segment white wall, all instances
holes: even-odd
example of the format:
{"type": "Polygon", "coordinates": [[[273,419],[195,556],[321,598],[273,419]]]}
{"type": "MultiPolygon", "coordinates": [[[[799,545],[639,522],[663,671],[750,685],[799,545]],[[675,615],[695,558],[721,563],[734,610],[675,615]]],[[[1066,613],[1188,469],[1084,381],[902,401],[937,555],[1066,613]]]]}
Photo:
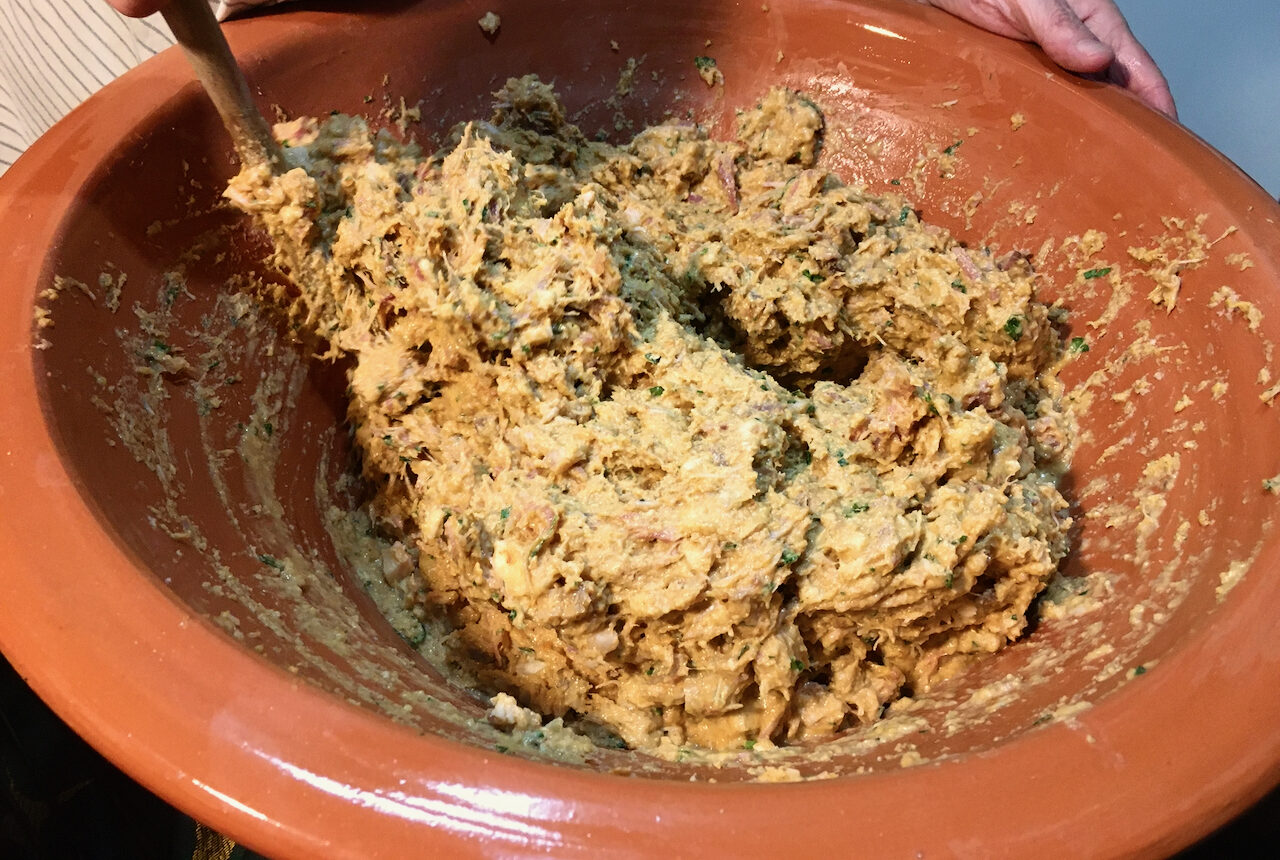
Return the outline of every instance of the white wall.
{"type": "Polygon", "coordinates": [[[1160,66],[1169,80],[1182,123],[1241,167],[1274,196],[1280,196],[1280,0],[1116,0],[1135,33],[1160,66]]]}

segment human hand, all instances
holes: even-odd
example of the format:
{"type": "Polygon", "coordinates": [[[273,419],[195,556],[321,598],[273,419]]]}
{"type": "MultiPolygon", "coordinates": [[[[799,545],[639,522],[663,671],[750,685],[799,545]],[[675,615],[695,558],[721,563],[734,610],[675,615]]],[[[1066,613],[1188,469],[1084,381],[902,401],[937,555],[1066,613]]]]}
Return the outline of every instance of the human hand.
{"type": "Polygon", "coordinates": [[[110,5],[122,14],[131,17],[145,17],[158,11],[167,4],[167,0],[106,0],[110,5]]]}
{"type": "Polygon", "coordinates": [[[1113,0],[924,0],[929,3],[996,34],[1037,43],[1053,61],[1071,72],[1101,74],[1132,92],[1152,107],[1176,118],[1176,108],[1167,83],[1152,57],[1139,43],[1113,0]]]}

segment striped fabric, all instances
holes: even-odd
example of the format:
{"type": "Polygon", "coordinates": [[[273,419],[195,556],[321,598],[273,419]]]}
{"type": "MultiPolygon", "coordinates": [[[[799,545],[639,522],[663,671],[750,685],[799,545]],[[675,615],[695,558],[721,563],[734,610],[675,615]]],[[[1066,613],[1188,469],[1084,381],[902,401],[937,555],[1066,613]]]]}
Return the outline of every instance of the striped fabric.
{"type": "MultiPolygon", "coordinates": [[[[102,0],[0,0],[0,174],[41,134],[82,101],[112,79],[172,44],[173,38],[160,15],[135,20],[119,15],[102,0]]],[[[220,20],[252,6],[268,5],[279,0],[209,0],[220,20]]]]}

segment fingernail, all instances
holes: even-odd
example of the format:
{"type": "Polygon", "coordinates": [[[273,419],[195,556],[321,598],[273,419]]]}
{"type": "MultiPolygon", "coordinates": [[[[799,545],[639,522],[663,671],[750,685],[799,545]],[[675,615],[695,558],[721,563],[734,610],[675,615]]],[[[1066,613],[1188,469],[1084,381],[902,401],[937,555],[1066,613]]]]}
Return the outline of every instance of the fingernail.
{"type": "Polygon", "coordinates": [[[1109,58],[1113,56],[1113,52],[1102,43],[1094,39],[1083,38],[1077,42],[1076,48],[1079,53],[1099,58],[1105,57],[1109,58]]]}

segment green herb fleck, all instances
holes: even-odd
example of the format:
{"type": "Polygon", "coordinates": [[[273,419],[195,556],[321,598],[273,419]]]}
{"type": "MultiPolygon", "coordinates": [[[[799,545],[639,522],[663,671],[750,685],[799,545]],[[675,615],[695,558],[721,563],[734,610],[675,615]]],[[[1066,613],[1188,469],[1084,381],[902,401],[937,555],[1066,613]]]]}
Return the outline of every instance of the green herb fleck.
{"type": "Polygon", "coordinates": [[[1015,315],[1008,318],[1003,328],[1005,333],[1015,342],[1020,340],[1023,333],[1023,319],[1019,316],[1015,315]]]}
{"type": "Polygon", "coordinates": [[[707,56],[696,56],[694,60],[695,67],[700,71],[704,71],[716,68],[717,64],[714,58],[707,56]]]}
{"type": "Polygon", "coordinates": [[[284,564],[280,560],[269,554],[261,554],[257,557],[261,563],[267,566],[280,570],[284,570],[284,564]]]}
{"type": "Polygon", "coordinates": [[[1112,267],[1103,267],[1086,270],[1082,275],[1086,279],[1095,279],[1104,277],[1112,271],[1112,267]]]}
{"type": "Polygon", "coordinates": [[[790,565],[799,559],[799,554],[788,548],[782,551],[780,558],[782,565],[790,565]]]}
{"type": "Polygon", "coordinates": [[[1133,675],[1136,677],[1144,674],[1147,672],[1147,668],[1143,665],[1138,665],[1133,670],[1133,675]]]}
{"type": "Polygon", "coordinates": [[[647,361],[653,364],[658,364],[661,360],[661,356],[657,356],[647,352],[643,355],[647,361]]]}
{"type": "Polygon", "coordinates": [[[949,155],[953,155],[958,149],[962,145],[963,141],[962,140],[958,140],[943,150],[944,154],[949,155]]]}
{"type": "Polygon", "coordinates": [[[1084,337],[1077,336],[1072,338],[1069,344],[1069,351],[1073,354],[1079,354],[1088,352],[1091,348],[1084,337]]]}
{"type": "Polygon", "coordinates": [[[797,658],[793,658],[790,663],[791,670],[795,672],[802,672],[806,668],[805,663],[797,658]]]}
{"type": "Polygon", "coordinates": [[[941,416],[933,401],[932,394],[926,389],[921,387],[916,389],[916,393],[926,404],[929,412],[936,416],[941,416]]]}
{"type": "Polygon", "coordinates": [[[499,513],[500,519],[505,521],[509,518],[511,511],[511,507],[504,507],[499,513]]]}
{"type": "Polygon", "coordinates": [[[948,571],[945,578],[945,587],[950,589],[953,585],[954,579],[954,572],[948,571]]]}
{"type": "Polygon", "coordinates": [[[746,739],[743,745],[744,749],[749,750],[753,750],[756,744],[756,739],[746,739]]]}
{"type": "Polygon", "coordinates": [[[904,206],[900,211],[898,221],[899,225],[905,224],[908,219],[911,212],[910,207],[904,206]]]}
{"type": "Polygon", "coordinates": [[[951,287],[957,290],[963,294],[967,294],[967,289],[964,283],[960,278],[956,278],[951,283],[951,287]]]}
{"type": "Polygon", "coordinates": [[[649,393],[652,397],[656,397],[660,396],[664,393],[665,389],[660,385],[656,385],[649,388],[649,393]]]}
{"type": "Polygon", "coordinates": [[[813,283],[820,283],[824,280],[824,276],[819,273],[814,273],[807,269],[801,271],[801,275],[813,283]]]}
{"type": "Polygon", "coordinates": [[[864,502],[853,502],[843,509],[843,515],[847,518],[857,514],[865,512],[869,510],[869,504],[864,502]]]}

